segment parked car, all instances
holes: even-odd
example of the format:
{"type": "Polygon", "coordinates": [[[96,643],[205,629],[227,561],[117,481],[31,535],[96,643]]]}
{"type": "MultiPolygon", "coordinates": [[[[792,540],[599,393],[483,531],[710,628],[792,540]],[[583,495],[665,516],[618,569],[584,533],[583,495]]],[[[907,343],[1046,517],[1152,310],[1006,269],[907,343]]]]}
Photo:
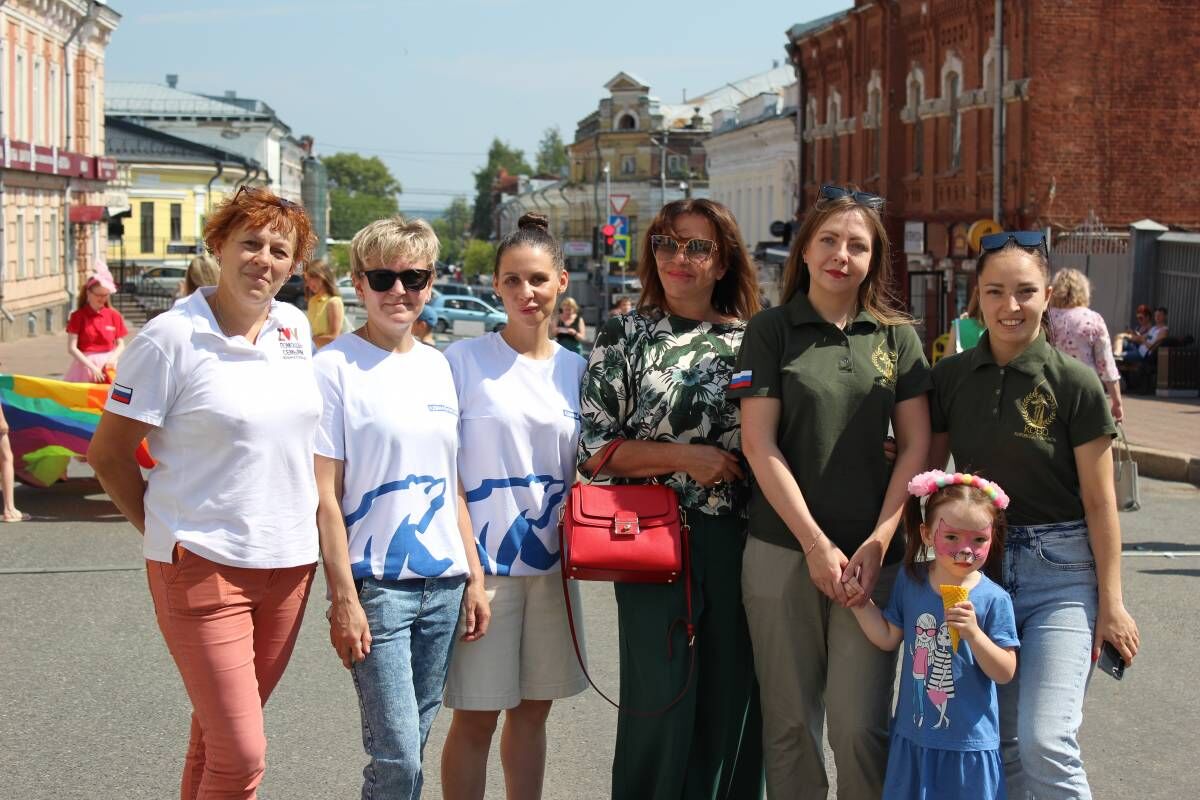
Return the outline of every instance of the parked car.
{"type": "Polygon", "coordinates": [[[307,305],[307,300],[305,294],[304,277],[299,274],[292,274],[276,293],[275,298],[277,300],[290,303],[301,309],[306,309],[307,305]]]}
{"type": "Polygon", "coordinates": [[[478,287],[472,287],[464,283],[448,281],[436,281],[433,287],[437,292],[443,295],[476,296],[478,287]]]}
{"type": "Polygon", "coordinates": [[[486,331],[501,331],[507,323],[507,315],[477,298],[465,295],[454,295],[444,294],[430,300],[428,305],[434,312],[437,318],[435,329],[440,332],[447,332],[456,321],[467,321],[482,322],[486,331]]]}
{"type": "Polygon", "coordinates": [[[353,284],[352,278],[348,275],[337,280],[337,288],[344,305],[359,305],[359,299],[353,284]]]}
{"type": "Polygon", "coordinates": [[[173,296],[178,293],[180,284],[186,273],[186,267],[154,267],[147,269],[139,276],[133,280],[132,287],[135,294],[155,296],[173,296]]]}

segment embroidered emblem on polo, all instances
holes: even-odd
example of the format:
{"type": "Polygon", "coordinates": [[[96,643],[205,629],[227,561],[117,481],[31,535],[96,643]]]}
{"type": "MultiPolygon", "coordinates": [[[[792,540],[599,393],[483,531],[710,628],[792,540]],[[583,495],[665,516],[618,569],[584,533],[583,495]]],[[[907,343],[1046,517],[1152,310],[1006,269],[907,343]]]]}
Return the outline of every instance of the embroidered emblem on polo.
{"type": "Polygon", "coordinates": [[[1055,420],[1057,412],[1057,403],[1055,397],[1040,383],[1026,396],[1016,401],[1017,407],[1025,425],[1024,430],[1013,435],[1033,440],[1054,443],[1054,438],[1049,436],[1049,429],[1055,420]]]}
{"type": "Polygon", "coordinates": [[[127,405],[131,404],[133,388],[114,383],[111,393],[112,400],[127,405]]]}
{"type": "Polygon", "coordinates": [[[886,340],[880,340],[873,352],[871,358],[872,364],[878,372],[881,385],[891,388],[896,386],[898,354],[886,346],[886,340]]]}

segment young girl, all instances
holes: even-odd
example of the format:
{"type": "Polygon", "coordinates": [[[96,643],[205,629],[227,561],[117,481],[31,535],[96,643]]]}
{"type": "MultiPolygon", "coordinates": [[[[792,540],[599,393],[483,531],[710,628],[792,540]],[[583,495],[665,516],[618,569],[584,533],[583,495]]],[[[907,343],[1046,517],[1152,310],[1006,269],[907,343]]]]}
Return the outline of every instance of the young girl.
{"type": "MultiPolygon", "coordinates": [[[[902,682],[912,680],[907,690],[902,688],[893,724],[883,798],[954,800],[958,798],[1001,800],[1006,796],[1000,749],[996,684],[1006,684],[1015,676],[1018,644],[1011,597],[986,574],[998,577],[1004,545],[1006,494],[996,485],[977,476],[935,471],[918,474],[909,484],[910,497],[906,509],[906,530],[921,534],[908,536],[904,570],[898,576],[887,608],[882,611],[870,601],[853,609],[863,633],[879,648],[890,651],[905,643],[902,682]],[[921,498],[928,497],[922,523],[921,498]]],[[[851,595],[862,590],[853,579],[846,586],[851,595]]]]}
{"type": "Polygon", "coordinates": [[[109,374],[114,371],[128,333],[126,324],[120,312],[111,306],[110,297],[116,290],[116,286],[106,265],[98,261],[93,275],[88,278],[80,292],[76,310],[70,315],[66,328],[68,336],[68,352],[72,359],[62,379],[66,381],[85,383],[101,383],[110,382],[109,374]]]}

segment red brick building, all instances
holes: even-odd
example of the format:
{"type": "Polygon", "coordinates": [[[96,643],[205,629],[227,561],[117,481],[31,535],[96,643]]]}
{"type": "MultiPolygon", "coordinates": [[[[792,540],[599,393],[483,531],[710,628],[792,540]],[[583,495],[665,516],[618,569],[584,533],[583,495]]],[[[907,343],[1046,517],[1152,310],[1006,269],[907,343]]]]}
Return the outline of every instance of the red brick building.
{"type": "MultiPolygon", "coordinates": [[[[915,314],[928,319],[926,338],[930,341],[965,302],[972,281],[975,252],[968,235],[973,224],[993,218],[994,0],[857,0],[853,9],[790,29],[788,49],[801,82],[803,207],[810,205],[821,183],[854,184],[887,197],[899,278],[915,314]]],[[[1200,228],[1200,85],[1194,77],[1200,45],[1200,3],[1150,0],[1004,0],[1004,129],[1001,227],[1071,231],[1093,212],[1111,230],[1144,218],[1183,228],[1200,228]]]]}

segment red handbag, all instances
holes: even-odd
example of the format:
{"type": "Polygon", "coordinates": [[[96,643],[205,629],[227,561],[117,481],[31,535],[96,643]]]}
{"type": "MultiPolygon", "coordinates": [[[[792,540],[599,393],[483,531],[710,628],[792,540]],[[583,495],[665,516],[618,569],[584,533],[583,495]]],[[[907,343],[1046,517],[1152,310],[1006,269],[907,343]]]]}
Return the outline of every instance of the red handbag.
{"type": "MultiPolygon", "coordinates": [[[[695,629],[692,612],[688,527],[675,492],[671,488],[658,484],[630,485],[597,485],[592,482],[625,439],[617,439],[606,447],[591,478],[572,487],[560,517],[560,565],[569,626],[577,658],[590,684],[606,700],[620,710],[639,715],[662,714],[681,700],[690,685],[695,659],[695,629]],[[630,711],[611,700],[591,679],[583,662],[576,634],[567,579],[641,583],[676,583],[681,577],[684,584],[686,618],[679,621],[684,624],[690,653],[688,676],[682,690],[668,705],[654,712],[630,711]]],[[[670,635],[675,625],[667,632],[668,660],[671,656],[670,635]]]]}

